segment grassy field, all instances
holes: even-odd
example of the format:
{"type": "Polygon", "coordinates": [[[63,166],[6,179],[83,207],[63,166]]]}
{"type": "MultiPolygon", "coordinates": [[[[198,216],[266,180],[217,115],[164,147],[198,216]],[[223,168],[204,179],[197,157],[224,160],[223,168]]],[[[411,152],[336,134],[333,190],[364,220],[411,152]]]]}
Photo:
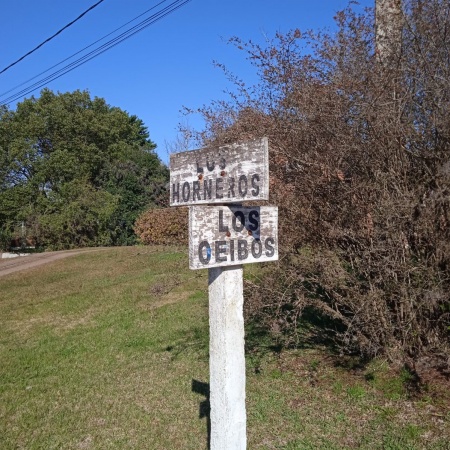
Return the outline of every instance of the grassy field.
{"type": "MultiPolygon", "coordinates": [[[[189,271],[185,251],[144,247],[113,249],[80,255],[0,279],[0,449],[207,449],[207,425],[205,396],[199,393],[208,381],[208,320],[206,271],[189,271]]],[[[354,360],[340,358],[325,349],[306,348],[271,354],[261,345],[247,355],[247,389],[248,449],[450,449],[450,419],[448,389],[431,385],[419,397],[408,394],[408,373],[392,371],[382,359],[361,367],[354,360]]]]}

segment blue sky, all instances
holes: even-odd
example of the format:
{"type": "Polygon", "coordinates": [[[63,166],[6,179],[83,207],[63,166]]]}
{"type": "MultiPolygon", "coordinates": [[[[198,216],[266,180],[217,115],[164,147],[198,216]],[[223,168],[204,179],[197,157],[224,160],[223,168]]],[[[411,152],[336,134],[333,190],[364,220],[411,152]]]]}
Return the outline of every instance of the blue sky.
{"type": "MultiPolygon", "coordinates": [[[[202,123],[196,116],[185,118],[180,112],[183,106],[195,108],[224,97],[224,91],[231,87],[222,72],[213,65],[214,60],[224,64],[243,80],[250,83],[255,80],[254,70],[245,59],[245,55],[225,42],[232,36],[261,43],[273,37],[277,31],[284,32],[296,28],[334,31],[333,15],[348,5],[348,0],[192,0],[191,2],[112,49],[49,84],[50,90],[63,92],[88,89],[92,96],[104,97],[111,106],[117,106],[141,118],[149,129],[151,139],[158,145],[157,152],[164,162],[168,161],[167,147],[176,140],[178,123],[182,122],[201,129],[202,123]]],[[[157,4],[162,0],[105,0],[80,20],[27,58],[0,75],[0,94],[38,74],[100,38],[157,4]]],[[[99,0],[59,0],[0,0],[2,23],[0,30],[0,71],[46,39],[99,0]]],[[[374,0],[359,0],[360,8],[374,5],[374,0]]],[[[39,95],[39,90],[26,96],[39,95]]],[[[173,1],[169,0],[159,8],[173,1]]]]}

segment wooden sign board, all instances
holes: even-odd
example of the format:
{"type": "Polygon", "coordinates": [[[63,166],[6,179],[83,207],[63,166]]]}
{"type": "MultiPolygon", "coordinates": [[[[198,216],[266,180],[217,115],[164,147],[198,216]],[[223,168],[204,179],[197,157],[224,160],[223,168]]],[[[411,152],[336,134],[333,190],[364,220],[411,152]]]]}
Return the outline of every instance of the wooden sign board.
{"type": "Polygon", "coordinates": [[[219,267],[278,260],[278,207],[212,206],[195,206],[189,208],[189,263],[191,269],[197,269],[219,267]]]}
{"type": "Polygon", "coordinates": [[[215,148],[208,148],[178,153],[170,155],[170,206],[177,206],[202,204],[227,203],[261,200],[269,200],[269,181],[268,142],[267,137],[247,142],[215,148]]]}

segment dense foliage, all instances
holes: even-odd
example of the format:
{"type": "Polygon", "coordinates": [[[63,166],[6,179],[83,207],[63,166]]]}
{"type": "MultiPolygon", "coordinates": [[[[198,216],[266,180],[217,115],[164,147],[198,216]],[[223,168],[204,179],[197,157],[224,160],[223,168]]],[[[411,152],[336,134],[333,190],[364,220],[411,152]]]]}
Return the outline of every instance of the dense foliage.
{"type": "Polygon", "coordinates": [[[417,360],[427,354],[444,365],[448,363],[450,311],[450,35],[450,4],[447,0],[409,1],[404,2],[401,53],[394,52],[383,62],[377,55],[373,10],[358,15],[350,7],[336,16],[338,30],[337,34],[319,34],[295,30],[285,35],[279,34],[264,46],[232,39],[259,71],[260,83],[250,88],[237,80],[237,91],[229,102],[218,102],[200,110],[208,126],[198,137],[202,145],[218,145],[264,136],[270,137],[271,203],[279,206],[281,258],[279,265],[267,268],[261,281],[248,292],[247,311],[283,342],[289,344],[297,342],[303,319],[307,317],[322,325],[321,337],[329,333],[344,351],[356,351],[369,356],[384,353],[397,360],[417,360]]]}
{"type": "Polygon", "coordinates": [[[88,92],[76,91],[72,93],[56,94],[47,89],[42,91],[39,98],[32,97],[18,104],[15,112],[4,108],[0,112],[0,243],[4,248],[8,245],[18,223],[26,223],[26,236],[43,248],[66,248],[93,245],[122,245],[134,242],[133,224],[139,213],[150,206],[159,204],[164,192],[169,172],[154,152],[155,146],[149,139],[148,131],[141,120],[116,107],[111,107],[101,98],[91,98],[88,92]]]}

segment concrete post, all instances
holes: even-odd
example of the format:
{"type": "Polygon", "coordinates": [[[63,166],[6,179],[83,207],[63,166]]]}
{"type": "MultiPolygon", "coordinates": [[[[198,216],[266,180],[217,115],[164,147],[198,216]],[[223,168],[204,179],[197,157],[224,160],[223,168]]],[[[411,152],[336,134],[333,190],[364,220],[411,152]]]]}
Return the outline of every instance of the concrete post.
{"type": "Polygon", "coordinates": [[[209,268],[209,311],[210,333],[210,390],[211,450],[246,450],[245,373],[244,332],[243,307],[243,273],[242,266],[209,268]]]}

